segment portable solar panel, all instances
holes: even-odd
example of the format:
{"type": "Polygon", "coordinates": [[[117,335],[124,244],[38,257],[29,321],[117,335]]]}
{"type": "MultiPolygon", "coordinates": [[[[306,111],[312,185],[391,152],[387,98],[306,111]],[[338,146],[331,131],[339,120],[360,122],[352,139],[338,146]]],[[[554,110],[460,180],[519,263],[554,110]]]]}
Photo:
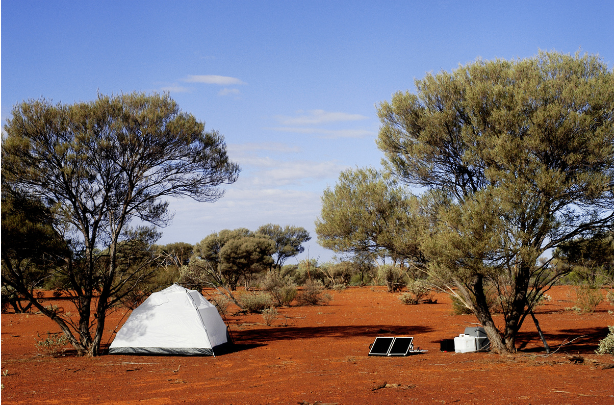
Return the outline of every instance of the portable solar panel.
{"type": "Polygon", "coordinates": [[[368,355],[371,356],[387,356],[390,349],[394,341],[394,337],[377,337],[371,347],[370,351],[368,355]]]}
{"type": "Polygon", "coordinates": [[[413,343],[413,337],[396,337],[389,350],[388,353],[389,356],[406,356],[413,348],[412,341],[413,343]]]}

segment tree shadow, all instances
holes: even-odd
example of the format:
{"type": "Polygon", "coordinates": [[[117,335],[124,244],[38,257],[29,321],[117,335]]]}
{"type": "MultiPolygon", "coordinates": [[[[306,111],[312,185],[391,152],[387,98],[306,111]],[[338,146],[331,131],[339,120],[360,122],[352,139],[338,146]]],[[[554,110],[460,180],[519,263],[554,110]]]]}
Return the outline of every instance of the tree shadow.
{"type": "MultiPolygon", "coordinates": [[[[597,328],[564,329],[560,330],[556,333],[550,333],[544,332],[544,337],[550,348],[551,352],[556,351],[564,353],[568,352],[581,353],[595,353],[600,341],[608,335],[609,331],[607,327],[595,327],[597,328]]],[[[537,332],[523,332],[518,334],[517,339],[518,347],[519,351],[528,353],[545,352],[545,348],[537,332]],[[536,343],[536,346],[527,347],[530,343],[536,343]]]]}
{"type": "Polygon", "coordinates": [[[233,331],[232,333],[235,343],[258,345],[265,345],[270,342],[284,340],[294,340],[327,337],[327,338],[340,339],[351,337],[363,337],[373,339],[377,336],[410,336],[432,332],[433,328],[426,326],[409,326],[387,325],[369,325],[365,326],[331,326],[309,327],[287,327],[260,329],[233,331]]]}

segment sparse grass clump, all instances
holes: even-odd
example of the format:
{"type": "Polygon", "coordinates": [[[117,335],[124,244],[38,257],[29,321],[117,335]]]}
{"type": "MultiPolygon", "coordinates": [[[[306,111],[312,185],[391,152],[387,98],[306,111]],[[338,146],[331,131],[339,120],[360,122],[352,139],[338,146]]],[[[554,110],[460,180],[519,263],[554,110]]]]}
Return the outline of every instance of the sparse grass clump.
{"type": "Polygon", "coordinates": [[[262,316],[267,326],[270,326],[274,320],[278,317],[278,312],[276,308],[271,306],[272,307],[267,308],[262,311],[262,316]]]}
{"type": "Polygon", "coordinates": [[[63,333],[53,333],[47,332],[47,338],[43,338],[37,333],[38,339],[35,344],[38,351],[44,355],[55,357],[62,355],[66,349],[65,347],[69,344],[68,337],[63,333]]]}

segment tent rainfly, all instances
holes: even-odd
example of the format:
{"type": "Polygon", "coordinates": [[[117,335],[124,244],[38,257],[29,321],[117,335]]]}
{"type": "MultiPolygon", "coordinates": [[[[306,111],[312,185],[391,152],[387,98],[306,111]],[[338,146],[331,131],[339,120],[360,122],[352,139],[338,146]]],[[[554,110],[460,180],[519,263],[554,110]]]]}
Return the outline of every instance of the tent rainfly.
{"type": "Polygon", "coordinates": [[[215,355],[214,351],[228,342],[228,336],[227,327],[215,307],[202,296],[200,292],[187,289],[175,284],[165,289],[152,294],[148,299],[135,309],[117,334],[109,349],[109,354],[140,354],[163,355],[215,355]]]}

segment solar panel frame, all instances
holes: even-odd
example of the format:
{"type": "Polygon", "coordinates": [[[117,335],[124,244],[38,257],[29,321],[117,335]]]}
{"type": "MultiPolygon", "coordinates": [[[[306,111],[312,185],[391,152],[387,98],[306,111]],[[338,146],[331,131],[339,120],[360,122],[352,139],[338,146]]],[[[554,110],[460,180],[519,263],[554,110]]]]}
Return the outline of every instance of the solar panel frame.
{"type": "Polygon", "coordinates": [[[387,356],[395,340],[395,337],[376,337],[371,347],[370,351],[368,355],[371,356],[387,356]],[[385,346],[385,351],[382,350],[385,346]]]}
{"type": "Polygon", "coordinates": [[[388,350],[388,356],[407,356],[409,352],[413,350],[413,337],[396,337],[391,345],[388,350]]]}

